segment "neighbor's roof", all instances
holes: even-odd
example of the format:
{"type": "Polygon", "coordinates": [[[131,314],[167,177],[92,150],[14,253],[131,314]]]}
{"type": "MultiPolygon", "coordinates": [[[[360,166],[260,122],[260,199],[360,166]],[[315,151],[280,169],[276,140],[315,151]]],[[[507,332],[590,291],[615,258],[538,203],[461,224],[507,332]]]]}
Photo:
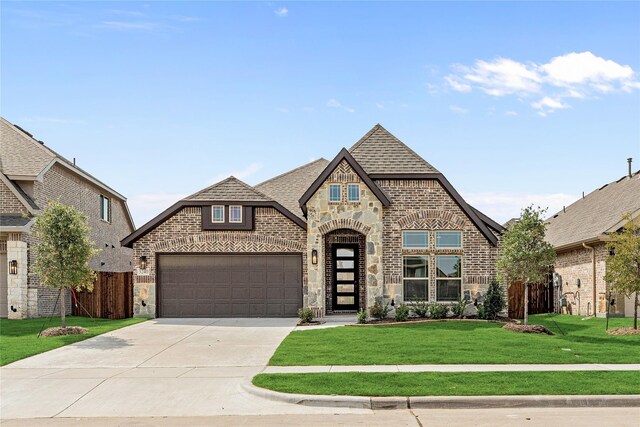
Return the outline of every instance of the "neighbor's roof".
{"type": "Polygon", "coordinates": [[[350,153],[368,174],[413,174],[438,173],[440,172],[403,143],[379,124],[376,124],[373,128],[349,149],[350,153]]]}
{"type": "Polygon", "coordinates": [[[184,198],[184,200],[205,200],[212,201],[216,200],[223,201],[271,201],[272,199],[254,188],[232,176],[184,198]]]}
{"type": "Polygon", "coordinates": [[[640,170],[630,177],[626,176],[618,180],[605,185],[580,199],[548,219],[546,234],[546,240],[557,249],[604,238],[606,234],[617,231],[623,224],[622,215],[629,213],[635,216],[640,215],[640,170]]]}
{"type": "Polygon", "coordinates": [[[330,162],[323,158],[311,162],[275,177],[256,185],[255,188],[265,194],[271,197],[298,217],[303,218],[303,213],[298,202],[300,198],[327,166],[330,162]]]}

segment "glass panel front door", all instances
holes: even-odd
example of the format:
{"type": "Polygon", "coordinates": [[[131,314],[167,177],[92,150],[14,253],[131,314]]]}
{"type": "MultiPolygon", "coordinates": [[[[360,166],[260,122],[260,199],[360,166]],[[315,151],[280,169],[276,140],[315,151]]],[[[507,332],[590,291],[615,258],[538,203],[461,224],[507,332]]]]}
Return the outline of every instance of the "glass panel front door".
{"type": "Polygon", "coordinates": [[[335,244],[333,248],[333,309],[337,311],[344,310],[358,310],[358,245],[335,244]]]}

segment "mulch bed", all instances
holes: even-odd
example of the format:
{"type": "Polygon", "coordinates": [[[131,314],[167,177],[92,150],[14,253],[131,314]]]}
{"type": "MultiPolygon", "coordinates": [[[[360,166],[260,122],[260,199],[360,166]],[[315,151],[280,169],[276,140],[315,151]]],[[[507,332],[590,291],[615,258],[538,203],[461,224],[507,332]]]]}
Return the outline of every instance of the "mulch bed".
{"type": "Polygon", "coordinates": [[[43,331],[40,336],[48,337],[70,335],[83,334],[89,331],[85,328],[77,326],[64,327],[66,328],[59,327],[55,327],[49,328],[43,331]]]}
{"type": "Polygon", "coordinates": [[[640,335],[640,329],[634,329],[631,327],[622,327],[624,328],[619,328],[607,330],[608,335],[640,335]]]}
{"type": "Polygon", "coordinates": [[[521,333],[544,334],[551,335],[555,335],[545,327],[541,325],[524,325],[516,323],[507,323],[501,328],[515,332],[521,333]]]}
{"type": "Polygon", "coordinates": [[[313,321],[309,322],[299,322],[298,321],[297,326],[313,326],[320,325],[326,323],[325,321],[313,321]]]}

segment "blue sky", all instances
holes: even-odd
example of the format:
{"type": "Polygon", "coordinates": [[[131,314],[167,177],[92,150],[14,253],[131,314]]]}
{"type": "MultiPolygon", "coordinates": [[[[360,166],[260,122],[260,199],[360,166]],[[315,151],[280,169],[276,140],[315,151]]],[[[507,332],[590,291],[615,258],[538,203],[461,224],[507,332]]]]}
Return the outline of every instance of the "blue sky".
{"type": "Polygon", "coordinates": [[[379,122],[446,175],[469,202],[502,222],[532,202],[555,210],[626,172],[626,157],[635,157],[635,171],[640,168],[640,2],[611,3],[413,3],[320,3],[108,2],[72,3],[2,2],[1,115],[31,132],[65,157],[76,157],[79,165],[127,196],[138,227],[180,198],[231,174],[254,184],[319,157],[332,158],[344,146],[348,147],[379,122]]]}

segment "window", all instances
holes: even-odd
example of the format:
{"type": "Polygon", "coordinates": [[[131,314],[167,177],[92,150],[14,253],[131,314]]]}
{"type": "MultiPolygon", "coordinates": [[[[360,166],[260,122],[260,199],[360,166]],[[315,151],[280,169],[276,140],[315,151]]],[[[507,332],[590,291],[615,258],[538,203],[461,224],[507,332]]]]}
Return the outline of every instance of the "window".
{"type": "Polygon", "coordinates": [[[341,185],[337,184],[331,184],[329,187],[329,201],[332,202],[340,202],[341,200],[341,185]]]}
{"type": "Polygon", "coordinates": [[[224,211],[224,206],[217,205],[213,205],[215,206],[212,206],[212,222],[215,223],[220,223],[224,222],[225,218],[224,211]]]}
{"type": "Polygon", "coordinates": [[[403,281],[404,301],[428,300],[428,282],[429,284],[428,260],[428,256],[405,256],[403,259],[403,281]]]}
{"type": "Polygon", "coordinates": [[[437,301],[459,301],[461,294],[462,270],[462,260],[460,256],[436,256],[436,297],[437,301]]]}
{"type": "Polygon", "coordinates": [[[229,209],[229,222],[232,223],[241,223],[242,221],[242,207],[240,206],[230,206],[229,209]]]}
{"type": "Polygon", "coordinates": [[[359,184],[349,184],[348,187],[348,201],[351,202],[359,202],[360,200],[360,188],[359,184]]]}
{"type": "Polygon", "coordinates": [[[424,249],[428,248],[428,231],[402,231],[402,242],[403,248],[410,249],[424,249]]]}
{"type": "Polygon", "coordinates": [[[110,199],[102,195],[100,195],[100,218],[105,221],[109,222],[111,218],[110,215],[110,199]]]}
{"type": "Polygon", "coordinates": [[[437,231],[436,234],[436,248],[462,248],[462,232],[458,231],[437,231]]]}

